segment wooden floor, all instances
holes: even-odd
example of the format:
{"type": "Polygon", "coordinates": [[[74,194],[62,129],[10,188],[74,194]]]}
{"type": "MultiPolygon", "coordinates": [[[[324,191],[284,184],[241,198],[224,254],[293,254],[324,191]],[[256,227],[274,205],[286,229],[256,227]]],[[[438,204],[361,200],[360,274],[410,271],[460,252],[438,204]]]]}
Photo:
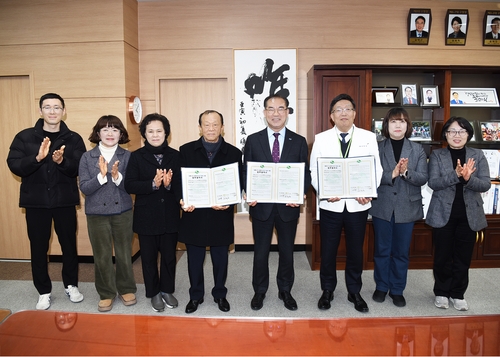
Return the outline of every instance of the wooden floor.
{"type": "Polygon", "coordinates": [[[211,355],[238,355],[242,356],[273,355],[291,356],[298,355],[423,355],[444,356],[448,355],[475,356],[500,355],[500,315],[472,316],[449,318],[364,318],[327,320],[323,319],[264,320],[258,319],[215,319],[205,318],[73,313],[48,311],[24,311],[10,315],[0,325],[0,355],[211,355]]]}

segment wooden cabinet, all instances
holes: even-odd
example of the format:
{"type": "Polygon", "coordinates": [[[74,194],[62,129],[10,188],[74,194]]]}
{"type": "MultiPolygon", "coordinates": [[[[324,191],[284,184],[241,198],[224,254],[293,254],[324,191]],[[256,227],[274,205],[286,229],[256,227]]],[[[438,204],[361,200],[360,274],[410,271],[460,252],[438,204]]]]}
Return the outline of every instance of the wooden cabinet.
{"type": "MultiPolygon", "coordinates": [[[[462,116],[473,122],[477,140],[468,144],[475,147],[500,149],[500,142],[484,142],[480,139],[481,135],[479,122],[483,121],[500,120],[500,108],[478,107],[450,107],[451,88],[495,88],[500,94],[500,67],[464,66],[397,66],[375,65],[314,65],[308,73],[308,97],[313,99],[309,108],[308,117],[313,119],[308,121],[307,139],[311,149],[314,139],[314,135],[332,127],[332,123],[329,116],[329,104],[337,94],[346,93],[352,96],[357,106],[355,125],[371,131],[374,121],[384,117],[390,107],[400,106],[403,100],[401,85],[405,83],[415,84],[417,88],[424,85],[432,85],[438,88],[440,105],[432,107],[418,105],[414,106],[405,106],[413,121],[429,121],[431,128],[431,140],[421,142],[428,155],[434,149],[443,147],[441,140],[441,130],[445,121],[452,116],[462,116]],[[398,91],[392,104],[385,105],[372,104],[372,91],[374,87],[381,88],[397,87],[398,91]]],[[[472,267],[500,267],[500,215],[487,215],[489,227],[478,233],[472,267]]],[[[419,221],[415,224],[410,252],[410,269],[432,268],[433,259],[432,228],[419,221]]],[[[320,269],[321,240],[319,230],[319,222],[316,218],[316,197],[313,189],[312,194],[308,195],[309,214],[306,241],[306,250],[312,269],[320,269]]],[[[365,259],[364,269],[373,269],[373,229],[370,221],[366,227],[364,251],[365,259]]],[[[345,269],[345,245],[342,237],[337,260],[338,269],[345,269]]],[[[417,92],[420,103],[421,92],[417,92]]]]}
{"type": "Polygon", "coordinates": [[[488,221],[488,226],[477,234],[475,249],[473,255],[472,267],[481,267],[483,268],[500,267],[500,219],[499,215],[487,215],[488,221]]]}

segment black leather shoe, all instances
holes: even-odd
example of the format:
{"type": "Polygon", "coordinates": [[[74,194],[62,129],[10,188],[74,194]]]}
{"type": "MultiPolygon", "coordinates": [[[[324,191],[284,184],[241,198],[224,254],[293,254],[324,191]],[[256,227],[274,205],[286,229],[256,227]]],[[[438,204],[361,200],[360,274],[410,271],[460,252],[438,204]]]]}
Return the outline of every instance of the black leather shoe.
{"type": "Polygon", "coordinates": [[[260,310],[263,306],[263,301],[265,297],[265,294],[261,293],[256,293],[252,299],[251,302],[251,308],[254,310],[260,310]]]}
{"type": "Polygon", "coordinates": [[[398,307],[403,307],[407,304],[406,303],[405,299],[403,295],[394,295],[391,293],[389,293],[389,295],[393,300],[393,304],[398,307]]]}
{"type": "Polygon", "coordinates": [[[384,292],[379,290],[375,290],[375,292],[373,294],[372,299],[377,302],[381,303],[385,301],[385,299],[387,292],[384,292]]]}
{"type": "Polygon", "coordinates": [[[291,292],[285,291],[281,291],[278,296],[280,300],[283,300],[284,302],[284,306],[288,309],[293,311],[298,309],[297,304],[295,300],[290,293],[291,292]]]}
{"type": "Polygon", "coordinates": [[[185,311],[187,313],[192,313],[196,311],[199,305],[203,303],[204,302],[203,298],[199,300],[190,300],[187,305],[185,311]]]}
{"type": "Polygon", "coordinates": [[[230,305],[226,298],[214,298],[214,303],[215,301],[218,305],[220,311],[226,312],[230,311],[230,305]]]}
{"type": "Polygon", "coordinates": [[[327,310],[331,308],[331,303],[330,303],[333,299],[333,292],[328,290],[324,290],[323,293],[318,302],[318,308],[322,310],[327,310]]]}
{"type": "Polygon", "coordinates": [[[365,313],[369,311],[369,309],[366,303],[363,299],[359,293],[348,293],[348,301],[354,304],[354,306],[357,311],[365,313]]]}

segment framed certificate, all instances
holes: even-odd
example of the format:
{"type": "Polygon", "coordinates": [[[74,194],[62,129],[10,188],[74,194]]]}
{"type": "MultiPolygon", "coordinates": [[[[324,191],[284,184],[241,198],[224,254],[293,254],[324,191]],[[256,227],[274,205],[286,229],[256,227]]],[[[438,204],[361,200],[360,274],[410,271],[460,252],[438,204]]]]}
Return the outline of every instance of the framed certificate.
{"type": "Polygon", "coordinates": [[[283,163],[261,162],[247,162],[247,202],[257,201],[261,203],[288,203],[303,204],[304,200],[304,177],[305,163],[283,163]]]}
{"type": "Polygon", "coordinates": [[[241,193],[238,163],[236,163],[210,168],[190,168],[182,167],[181,170],[184,207],[193,206],[197,208],[205,208],[215,206],[223,206],[240,203],[241,201],[241,193]]]}
{"type": "Polygon", "coordinates": [[[368,156],[343,158],[317,158],[318,182],[318,199],[323,200],[334,197],[345,198],[368,197],[377,197],[377,183],[375,167],[375,157],[372,155],[368,156]]]}

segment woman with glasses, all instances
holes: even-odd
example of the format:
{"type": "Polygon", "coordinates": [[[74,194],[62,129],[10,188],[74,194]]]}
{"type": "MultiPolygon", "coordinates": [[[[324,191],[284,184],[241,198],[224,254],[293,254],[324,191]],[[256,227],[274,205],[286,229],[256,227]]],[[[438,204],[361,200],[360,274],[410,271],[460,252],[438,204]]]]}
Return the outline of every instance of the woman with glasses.
{"type": "Polygon", "coordinates": [[[372,200],[372,206],[369,212],[372,216],[375,237],[374,256],[375,267],[374,272],[374,279],[376,283],[376,289],[372,297],[375,302],[383,302],[388,292],[395,306],[402,307],[406,305],[403,293],[406,286],[409,261],[409,252],[414,222],[424,217],[423,213],[421,187],[426,183],[428,178],[427,157],[422,146],[418,143],[408,139],[412,133],[412,124],[406,110],[402,108],[392,108],[387,113],[382,124],[382,135],[387,139],[379,143],[379,152],[383,171],[377,199],[372,200]]]}
{"type": "Polygon", "coordinates": [[[468,284],[468,272],[476,239],[476,232],[487,226],[481,193],[489,190],[490,186],[489,167],[482,150],[466,147],[466,143],[470,141],[474,134],[472,126],[465,118],[453,116],[445,123],[442,130],[442,139],[446,140],[448,144],[447,148],[435,150],[431,153],[429,164],[429,178],[428,185],[433,191],[431,200],[425,222],[433,228],[433,242],[435,247],[433,272],[435,280],[434,289],[436,307],[446,309],[450,304],[459,311],[468,311],[468,305],[464,297],[468,284]]]}

